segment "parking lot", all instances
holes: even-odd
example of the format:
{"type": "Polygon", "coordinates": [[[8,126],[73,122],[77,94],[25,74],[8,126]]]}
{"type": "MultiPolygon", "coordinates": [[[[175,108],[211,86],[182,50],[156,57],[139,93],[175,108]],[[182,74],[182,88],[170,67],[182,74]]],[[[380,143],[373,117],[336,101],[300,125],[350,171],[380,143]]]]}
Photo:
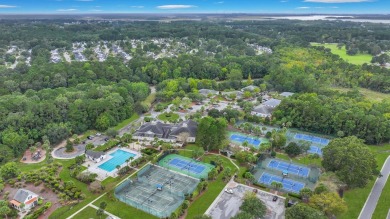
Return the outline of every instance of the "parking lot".
{"type": "MultiPolygon", "coordinates": [[[[233,194],[230,194],[224,191],[223,190],[216,200],[213,204],[207,211],[206,214],[210,215],[214,219],[228,219],[234,216],[239,212],[239,208],[243,202],[242,198],[246,192],[253,192],[253,188],[245,185],[239,184],[233,182],[228,185],[228,188],[232,188],[233,194]]],[[[273,201],[274,195],[270,193],[259,190],[257,190],[257,197],[263,201],[267,207],[267,213],[264,219],[283,219],[285,210],[284,203],[285,198],[280,197],[275,201],[273,201]]]]}

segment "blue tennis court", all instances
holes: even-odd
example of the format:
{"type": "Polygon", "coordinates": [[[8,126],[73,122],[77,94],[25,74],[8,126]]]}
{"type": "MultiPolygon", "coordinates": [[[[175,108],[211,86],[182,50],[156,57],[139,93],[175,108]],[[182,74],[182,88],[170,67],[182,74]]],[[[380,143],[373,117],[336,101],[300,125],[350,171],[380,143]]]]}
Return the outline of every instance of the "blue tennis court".
{"type": "Polygon", "coordinates": [[[268,167],[271,168],[280,170],[280,171],[289,173],[300,176],[308,177],[309,175],[310,169],[306,167],[293,164],[277,160],[272,160],[268,163],[268,167]]]}
{"type": "Polygon", "coordinates": [[[328,145],[329,144],[329,140],[327,139],[314,136],[303,134],[297,134],[293,137],[296,139],[303,140],[315,143],[324,145],[328,145]]]}
{"type": "Polygon", "coordinates": [[[305,188],[305,184],[300,182],[289,179],[283,178],[282,177],[267,173],[263,173],[259,179],[258,180],[259,183],[262,183],[267,185],[271,185],[272,182],[279,182],[283,184],[283,188],[282,189],[292,192],[297,193],[299,193],[301,189],[305,188]]]}
{"type": "Polygon", "coordinates": [[[191,161],[186,160],[178,158],[173,158],[168,164],[177,168],[179,168],[182,170],[186,170],[192,172],[196,174],[198,174],[202,173],[205,168],[205,166],[200,164],[197,164],[191,161]]]}
{"type": "Polygon", "coordinates": [[[256,146],[256,147],[260,145],[261,142],[262,141],[256,138],[252,138],[244,135],[234,134],[233,134],[230,136],[230,140],[235,141],[241,143],[245,142],[246,141],[250,144],[256,146]]]}
{"type": "Polygon", "coordinates": [[[322,155],[322,149],[318,147],[312,145],[311,147],[310,145],[310,148],[308,152],[308,153],[313,154],[317,154],[322,155]]]}

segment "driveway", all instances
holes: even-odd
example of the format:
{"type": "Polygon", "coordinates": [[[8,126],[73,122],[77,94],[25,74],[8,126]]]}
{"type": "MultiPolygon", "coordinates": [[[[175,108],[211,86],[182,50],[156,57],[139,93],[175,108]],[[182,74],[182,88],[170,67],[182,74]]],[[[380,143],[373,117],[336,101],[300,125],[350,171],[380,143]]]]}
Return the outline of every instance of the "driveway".
{"type": "Polygon", "coordinates": [[[92,137],[94,138],[90,140],[89,139],[85,140],[85,143],[82,143],[74,146],[74,151],[70,153],[65,152],[66,148],[64,147],[60,147],[54,150],[53,149],[52,155],[54,158],[59,159],[72,159],[76,157],[85,153],[85,148],[87,144],[91,143],[96,146],[98,146],[106,143],[107,142],[103,139],[107,138],[107,136],[103,135],[99,136],[92,137]]]}
{"type": "Polygon", "coordinates": [[[390,155],[385,162],[383,166],[381,171],[382,177],[378,178],[377,179],[373,187],[359,216],[359,219],[370,219],[372,216],[375,210],[378,201],[384,187],[387,181],[390,171],[390,155]]]}

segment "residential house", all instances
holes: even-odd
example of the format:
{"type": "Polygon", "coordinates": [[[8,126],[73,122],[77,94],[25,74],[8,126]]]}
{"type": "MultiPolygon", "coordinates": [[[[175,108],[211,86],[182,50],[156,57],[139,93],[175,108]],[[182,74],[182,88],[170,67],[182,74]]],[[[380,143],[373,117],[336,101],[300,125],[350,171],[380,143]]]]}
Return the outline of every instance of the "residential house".
{"type": "Polygon", "coordinates": [[[231,96],[234,95],[236,96],[236,99],[241,99],[243,95],[243,92],[239,91],[230,91],[226,92],[222,92],[222,96],[227,99],[229,100],[232,99],[231,96]]]}
{"type": "Polygon", "coordinates": [[[86,150],[85,154],[87,158],[96,163],[97,163],[105,159],[106,156],[104,152],[88,150],[86,150]]]}
{"type": "Polygon", "coordinates": [[[259,87],[252,85],[250,85],[241,89],[242,92],[248,91],[253,92],[256,88],[260,88],[259,87]]]}
{"type": "Polygon", "coordinates": [[[156,138],[165,142],[183,142],[183,139],[180,139],[182,136],[182,133],[188,133],[187,135],[183,135],[187,137],[186,142],[195,142],[196,139],[197,123],[191,120],[187,120],[178,124],[166,124],[159,122],[151,122],[143,124],[133,135],[133,139],[142,140],[152,141],[156,138]]]}
{"type": "Polygon", "coordinates": [[[251,112],[252,116],[253,115],[259,116],[264,118],[267,117],[271,117],[272,115],[273,110],[274,112],[275,107],[279,105],[281,101],[282,100],[273,99],[271,99],[264,102],[258,106],[254,108],[251,112]]]}
{"type": "Polygon", "coordinates": [[[275,99],[271,98],[273,99],[270,99],[262,103],[262,105],[267,106],[273,108],[274,108],[280,104],[281,102],[281,100],[275,99]]]}
{"type": "Polygon", "coordinates": [[[24,189],[19,189],[14,196],[14,197],[10,202],[12,207],[13,207],[20,211],[24,211],[28,210],[32,208],[38,204],[38,200],[39,196],[36,194],[28,190],[24,189]]]}

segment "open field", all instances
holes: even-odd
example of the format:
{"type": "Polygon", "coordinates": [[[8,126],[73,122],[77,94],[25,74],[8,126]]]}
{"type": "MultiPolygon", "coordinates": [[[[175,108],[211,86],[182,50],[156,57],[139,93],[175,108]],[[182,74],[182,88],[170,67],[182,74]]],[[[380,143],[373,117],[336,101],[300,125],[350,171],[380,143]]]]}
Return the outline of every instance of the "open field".
{"type": "MultiPolygon", "coordinates": [[[[344,199],[348,205],[348,209],[346,213],[343,214],[338,218],[343,219],[358,218],[361,210],[362,209],[367,198],[370,193],[373,186],[375,182],[376,178],[370,181],[364,188],[358,188],[349,190],[344,193],[344,199]]],[[[378,165],[378,169],[381,169],[385,161],[390,154],[390,144],[382,146],[369,146],[370,150],[375,154],[378,165]]],[[[385,211],[388,211],[388,208],[383,210],[380,206],[381,209],[376,208],[376,213],[381,214],[385,211]]],[[[386,207],[382,205],[377,205],[386,207]]]]}
{"type": "Polygon", "coordinates": [[[125,120],[124,120],[116,125],[114,128],[114,129],[118,131],[123,128],[130,123],[136,120],[140,117],[137,113],[134,113],[131,117],[125,120]]]}
{"type": "Polygon", "coordinates": [[[347,54],[346,51],[345,46],[343,46],[340,50],[337,46],[337,44],[331,44],[327,43],[323,44],[319,43],[311,43],[312,46],[323,46],[327,48],[331,49],[332,53],[338,55],[343,59],[353,64],[360,65],[364,64],[365,63],[370,63],[373,56],[369,54],[359,54],[352,56],[347,54]]]}
{"type": "MultiPolygon", "coordinates": [[[[360,93],[369,100],[378,101],[386,100],[390,100],[390,94],[386,94],[384,93],[378,92],[363,88],[357,88],[360,93]]],[[[354,90],[351,88],[345,88],[337,87],[335,88],[331,88],[332,90],[336,90],[342,92],[346,92],[354,90]]]]}

